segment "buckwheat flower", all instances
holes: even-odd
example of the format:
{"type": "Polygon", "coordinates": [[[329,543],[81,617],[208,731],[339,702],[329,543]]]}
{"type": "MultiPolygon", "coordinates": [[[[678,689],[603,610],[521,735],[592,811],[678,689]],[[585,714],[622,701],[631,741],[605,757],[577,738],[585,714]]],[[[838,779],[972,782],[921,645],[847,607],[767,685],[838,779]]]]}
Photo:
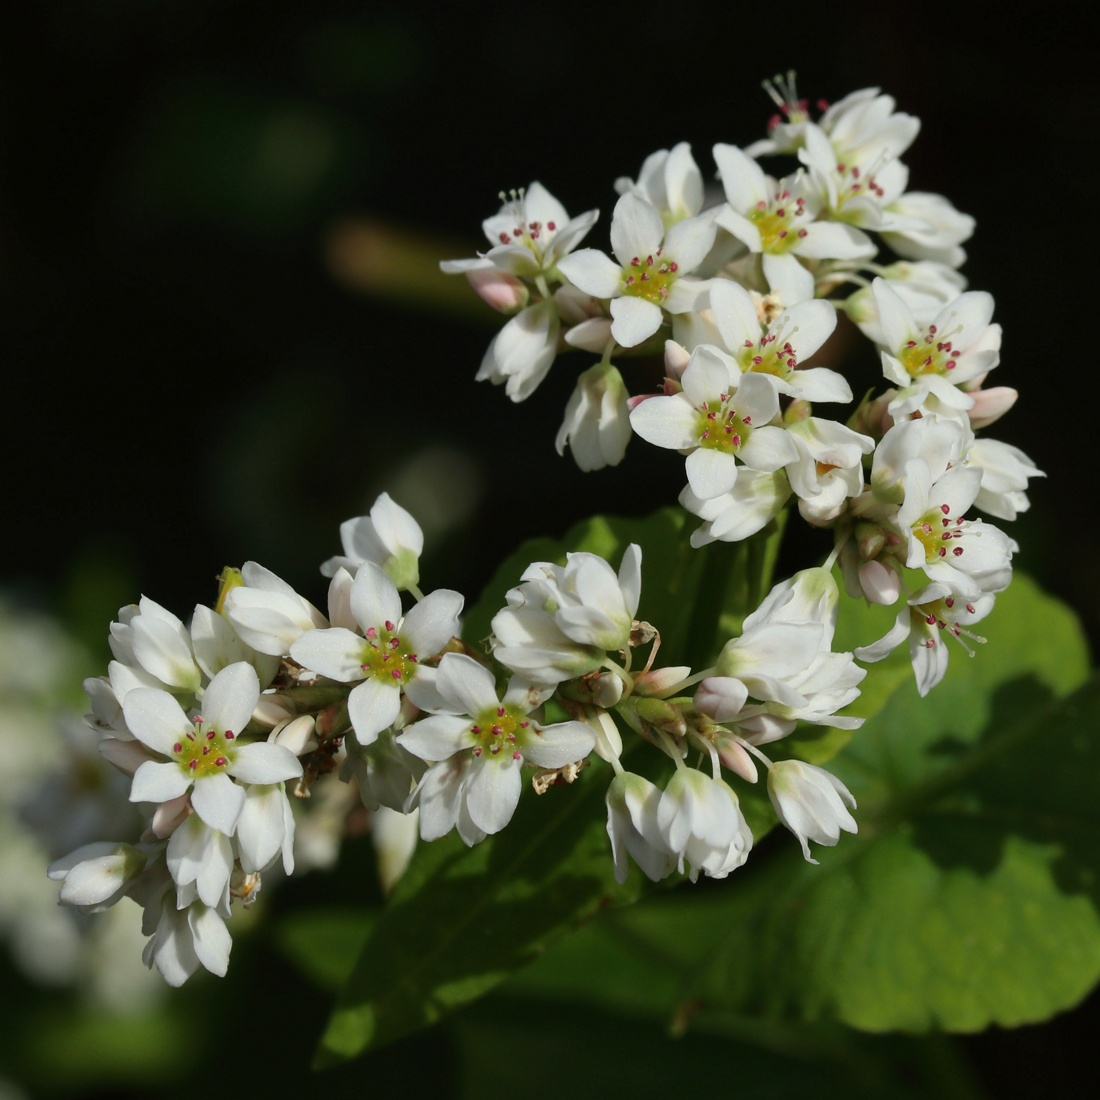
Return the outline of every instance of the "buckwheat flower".
{"type": "Polygon", "coordinates": [[[293,848],[295,831],[294,815],[283,783],[271,784],[249,784],[246,790],[246,799],[237,823],[236,843],[242,869],[247,873],[258,873],[264,871],[281,855],[284,872],[289,876],[294,870],[293,848]]]}
{"type": "Polygon", "coordinates": [[[966,261],[966,252],[960,245],[972,236],[975,225],[974,217],[958,211],[943,195],[921,192],[905,192],[886,205],[880,231],[884,242],[898,255],[910,260],[941,263],[957,269],[966,261]]]}
{"type": "Polygon", "coordinates": [[[619,371],[609,362],[603,361],[583,372],[566,407],[565,418],[554,443],[560,456],[568,445],[579,468],[584,471],[591,471],[621,462],[631,435],[627,391],[619,371]]]}
{"type": "Polygon", "coordinates": [[[143,597],[138,605],[120,609],[118,620],[110,625],[110,642],[113,654],[119,662],[146,672],[168,691],[185,696],[193,696],[201,688],[202,674],[195,660],[189,633],[179,618],[147,597],[143,597]]]}
{"type": "Polygon", "coordinates": [[[877,279],[872,283],[884,338],[882,357],[883,374],[900,389],[889,407],[890,414],[899,419],[920,409],[929,396],[933,396],[949,408],[967,409],[975,402],[960,387],[983,376],[999,363],[1000,325],[990,324],[994,304],[991,296],[983,292],[966,292],[944,306],[929,326],[917,325],[908,306],[884,280],[877,279]]]}
{"type": "MultiPolygon", "coordinates": [[[[909,308],[914,320],[918,326],[931,324],[938,313],[947,303],[957,298],[966,288],[966,278],[949,265],[932,261],[916,261],[902,260],[887,266],[874,268],[909,308]]],[[[868,339],[881,346],[887,342],[879,316],[874,292],[870,284],[861,287],[838,305],[859,328],[868,339]]]]}
{"type": "Polygon", "coordinates": [[[243,584],[229,589],[224,598],[224,612],[241,638],[256,651],[279,657],[288,655],[293,641],[306,632],[328,626],[328,621],[311,603],[303,598],[287,583],[270,571],[254,562],[246,562],[241,571],[243,584]]]}
{"type": "Polygon", "coordinates": [[[690,544],[696,548],[713,541],[739,541],[761,530],[778,515],[791,495],[790,482],[784,472],[769,473],[746,468],[738,470],[737,478],[729,492],[707,499],[695,495],[689,484],[679,495],[679,503],[687,510],[705,522],[690,535],[690,544]]]}
{"type": "Polygon", "coordinates": [[[476,381],[486,381],[505,386],[505,391],[511,400],[518,403],[530,396],[546,376],[556,356],[561,329],[557,308],[553,300],[546,300],[526,307],[510,320],[491,342],[484,356],[476,376],[476,381]]]}
{"type": "Polygon", "coordinates": [[[279,660],[275,656],[258,652],[245,643],[225,616],[204,605],[196,605],[190,624],[190,637],[196,661],[205,677],[212,679],[218,672],[234,663],[247,662],[256,669],[262,687],[266,687],[274,678],[279,668],[279,660]]]}
{"type": "Polygon", "coordinates": [[[712,778],[693,768],[680,766],[670,779],[657,805],[657,827],[664,844],[676,856],[679,870],[683,873],[686,860],[691,881],[696,882],[700,871],[713,878],[723,878],[745,862],[752,847],[752,835],[740,810],[736,793],[722,779],[712,778]]]}
{"type": "Polygon", "coordinates": [[[260,695],[257,674],[250,664],[236,663],[218,673],[206,689],[203,700],[204,716],[189,717],[169,693],[155,689],[135,688],[122,703],[127,725],[140,742],[165,761],[151,760],[141,764],[133,778],[129,801],[164,803],[191,791],[191,802],[198,816],[212,828],[231,836],[244,803],[245,789],[233,781],[244,783],[274,783],[302,775],[301,764],[285,747],[261,742],[241,744],[237,738],[247,725],[260,695]]]}
{"type": "Polygon", "coordinates": [[[979,437],[967,453],[967,464],[982,471],[981,486],[974,502],[975,506],[995,518],[1013,520],[1030,506],[1026,491],[1030,478],[1046,476],[1022,450],[1000,440],[979,437]]]}
{"type": "Polygon", "coordinates": [[[147,966],[155,965],[167,982],[174,987],[180,986],[201,966],[217,976],[224,976],[227,970],[232,941],[223,919],[214,909],[197,902],[184,909],[177,909],[172,894],[166,893],[159,903],[154,933],[144,949],[143,958],[147,966]]]}
{"type": "Polygon", "coordinates": [[[612,337],[624,348],[636,346],[655,334],[668,314],[679,314],[698,308],[705,292],[705,284],[688,276],[703,262],[715,239],[714,217],[709,213],[679,221],[666,230],[660,213],[650,202],[631,192],[618,199],[610,231],[612,247],[617,263],[600,250],[584,249],[560,261],[559,272],[579,289],[600,299],[611,299],[612,337]]]}
{"type": "MultiPolygon", "coordinates": [[[[177,905],[182,908],[197,900],[228,915],[230,879],[233,872],[234,856],[232,841],[226,832],[211,826],[196,813],[184,819],[171,834],[166,852],[166,860],[169,872],[177,888],[177,905]]],[[[238,818],[234,818],[230,831],[236,827],[238,818]]],[[[245,787],[237,787],[241,794],[245,794],[245,787]]]]}
{"type": "Polygon", "coordinates": [[[884,209],[903,195],[908,182],[908,169],[885,149],[865,158],[863,163],[852,163],[838,155],[828,138],[818,126],[808,122],[803,133],[803,145],[798,157],[806,168],[829,218],[865,229],[882,231],[887,225],[898,230],[920,223],[911,223],[896,215],[888,220],[884,209]]]}
{"type": "Polygon", "coordinates": [[[975,653],[964,638],[981,645],[986,640],[968,629],[989,614],[994,604],[994,596],[986,593],[970,599],[959,595],[943,582],[935,582],[926,586],[909,599],[898,615],[894,627],[878,641],[855,650],[855,655],[860,661],[873,662],[886,658],[902,642],[908,641],[910,656],[919,694],[924,697],[942,681],[948,667],[949,649],[942,639],[953,636],[971,657],[975,653]]]}
{"type": "Polygon", "coordinates": [[[691,492],[698,498],[706,501],[729,492],[737,482],[739,463],[770,474],[797,459],[797,450],[783,428],[769,425],[779,412],[778,390],[770,377],[762,374],[740,374],[727,355],[707,344],[695,349],[681,379],[682,389],[673,396],[655,395],[635,405],[630,415],[631,426],[644,440],[686,454],[686,471],[691,492]]]}
{"type": "Polygon", "coordinates": [[[831,524],[842,514],[847,499],[858,495],[864,488],[862,457],[874,451],[874,440],[834,421],[810,416],[788,425],[787,432],[798,451],[798,458],[785,467],[792,488],[799,501],[799,513],[810,523],[819,526],[831,524]]]}
{"type": "Polygon", "coordinates": [[[350,608],[362,634],[340,626],[304,632],[291,646],[291,658],[305,668],[336,681],[356,684],[348,698],[348,711],[360,746],[367,747],[398,718],[403,693],[417,706],[418,692],[433,675],[421,666],[421,661],[438,654],[458,632],[463,596],[451,590],[435,590],[402,617],[400,596],[394,582],[376,565],[368,560],[358,568],[351,591],[350,608]]]}
{"type": "Polygon", "coordinates": [[[571,220],[559,201],[536,180],[527,188],[500,195],[502,205],[498,213],[486,219],[481,226],[492,247],[474,260],[443,261],[440,266],[444,273],[463,273],[493,268],[523,278],[533,278],[553,272],[558,263],[580,242],[597,220],[598,210],[591,210],[571,220]]]}
{"type": "Polygon", "coordinates": [[[423,534],[415,519],[386,493],[381,493],[371,508],[369,515],[348,520],[340,525],[340,535],[344,553],[328,559],[321,567],[322,575],[333,578],[342,567],[353,575],[364,561],[370,561],[382,568],[400,590],[416,586],[419,580],[419,559],[423,550],[423,534]]]}
{"type": "Polygon", "coordinates": [[[62,858],[51,863],[47,869],[49,879],[62,882],[60,902],[90,913],[99,912],[111,906],[124,895],[144,869],[149,855],[149,849],[120,842],[98,842],[84,845],[62,858]]]}
{"type": "MultiPolygon", "coordinates": [[[[852,653],[831,651],[840,595],[835,581],[826,569],[812,567],[775,586],[757,609],[745,619],[742,636],[725,644],[716,665],[719,676],[740,680],[755,699],[765,700],[765,711],[784,721],[799,721],[842,728],[856,728],[863,720],[835,714],[859,696],[859,686],[867,673],[854,663],[852,653]]],[[[712,694],[721,687],[707,680],[708,689],[712,694]]]]}
{"type": "Polygon", "coordinates": [[[780,394],[814,402],[852,400],[851,389],[842,375],[825,367],[801,367],[800,363],[818,351],[835,329],[837,312],[829,302],[818,300],[803,302],[783,311],[773,318],[762,317],[756,301],[743,287],[731,280],[715,280],[710,291],[711,308],[723,347],[733,356],[742,372],[768,374],[780,394]]]}
{"type": "Polygon", "coordinates": [[[895,111],[896,102],[893,97],[880,93],[879,88],[867,88],[849,94],[828,107],[816,124],[826,136],[837,155],[848,165],[866,165],[884,156],[894,158],[902,155],[914,141],[920,129],[919,118],[895,111]]]}
{"type": "Polygon", "coordinates": [[[646,779],[630,772],[622,772],[613,779],[607,791],[606,800],[608,814],[607,829],[612,848],[615,878],[621,884],[627,880],[629,855],[652,881],[659,881],[669,875],[677,865],[677,856],[668,847],[657,824],[657,810],[663,791],[646,779]]]}
{"type": "Polygon", "coordinates": [[[681,142],[669,150],[659,150],[645,159],[636,182],[624,176],[615,181],[615,190],[621,195],[632,193],[647,201],[659,211],[666,226],[698,214],[703,207],[704,191],[702,175],[692,156],[689,143],[681,142]]]}
{"type": "Polygon", "coordinates": [[[804,857],[809,863],[818,864],[810,855],[808,840],[831,847],[837,844],[841,830],[856,834],[858,827],[848,809],[856,806],[855,799],[841,781],[825,769],[793,759],[775,762],[768,770],[768,793],[779,819],[800,841],[804,857]]]}
{"type": "Polygon", "coordinates": [[[777,181],[767,176],[756,162],[735,146],[719,144],[713,150],[727,201],[717,217],[717,223],[742,242],[752,253],[760,255],[763,273],[770,289],[779,294],[786,307],[814,298],[814,275],[800,260],[857,260],[873,258],[876,249],[870,239],[852,225],[816,220],[821,202],[802,174],[789,181],[777,181]]]}
{"type": "Polygon", "coordinates": [[[916,458],[906,467],[905,500],[898,512],[897,525],[908,538],[907,566],[924,570],[931,581],[940,581],[970,601],[985,593],[996,593],[1007,587],[1012,575],[1011,559],[1018,547],[1014,541],[993,525],[965,519],[965,512],[973,505],[981,486],[982,472],[964,465],[952,467],[934,481],[927,464],[916,458]]]}
{"type": "Polygon", "coordinates": [[[440,660],[435,685],[442,704],[438,712],[409,725],[397,738],[401,746],[423,760],[434,762],[415,791],[409,806],[419,805],[421,838],[429,841],[447,833],[463,816],[482,834],[491,835],[503,829],[511,819],[521,794],[521,769],[526,763],[552,770],[583,759],[593,750],[595,739],[590,727],[581,722],[571,721],[544,726],[531,717],[532,703],[547,692],[531,693],[531,685],[525,680],[514,678],[502,698],[498,696],[492,672],[464,654],[448,653],[440,660]],[[458,769],[449,763],[454,756],[465,757],[465,765],[458,769]]]}
{"type": "Polygon", "coordinates": [[[492,619],[493,656],[508,668],[533,682],[550,685],[581,676],[602,667],[607,653],[627,649],[640,595],[641,577],[641,550],[633,543],[625,550],[617,575],[601,556],[585,552],[568,554],[565,567],[547,562],[535,562],[522,574],[521,583],[506,594],[507,606],[492,619]]]}

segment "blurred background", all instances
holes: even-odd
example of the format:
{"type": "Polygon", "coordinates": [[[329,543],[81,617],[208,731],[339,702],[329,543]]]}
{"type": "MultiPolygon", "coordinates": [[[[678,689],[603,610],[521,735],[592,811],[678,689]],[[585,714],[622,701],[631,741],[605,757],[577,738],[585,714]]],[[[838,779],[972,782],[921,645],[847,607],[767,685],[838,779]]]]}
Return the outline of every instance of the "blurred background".
{"type": "MultiPolygon", "coordinates": [[[[964,274],[995,297],[1006,340],[996,379],[1024,395],[996,433],[1026,450],[1050,476],[1032,487],[1033,510],[1011,527],[1022,548],[1017,562],[1081,611],[1095,645],[1100,614],[1094,498],[1079,499],[1094,464],[1092,426],[1075,423],[1097,400],[1087,340],[1095,184],[1074,162],[1096,103],[1097,69],[1038,8],[1006,26],[975,6],[945,22],[903,5],[860,6],[857,17],[795,3],[772,13],[690,0],[611,7],[427,5],[292,0],[58,0],[19,8],[0,44],[0,332],[3,347],[7,521],[0,545],[0,602],[8,706],[3,732],[9,789],[31,784],[61,747],[27,731],[57,703],[80,708],[80,679],[104,669],[107,625],[119,606],[146,594],[185,617],[196,602],[211,602],[221,566],[255,558],[323,605],[319,563],[337,550],[339,521],[364,512],[383,488],[418,516],[427,534],[426,585],[456,587],[473,599],[499,561],[529,534],[556,534],[594,510],[642,514],[674,500],[682,475],[657,449],[633,445],[622,468],[583,476],[552,445],[575,374],[568,358],[525,405],[472,378],[498,321],[461,280],[438,274],[438,259],[473,256],[500,190],[542,181],[572,213],[601,208],[589,244],[604,248],[617,175],[635,176],[646,154],[687,139],[706,174],[715,141],[744,145],[760,136],[773,109],[759,82],[791,67],[811,102],[876,84],[924,124],[906,159],[913,189],[940,192],[978,221],[964,274]]],[[[4,983],[0,1096],[98,1094],[229,1090],[187,1046],[232,1035],[250,1088],[304,1071],[325,1003],[274,950],[239,946],[229,982],[200,981],[170,1002],[139,992],[47,994],[32,965],[0,959],[4,983]],[[107,1021],[129,1007],[124,1043],[107,1021]],[[271,1037],[294,1036],[268,1062],[271,1037]]],[[[1041,1027],[944,1047],[989,1095],[1011,1095],[1041,1058],[1047,1087],[1095,1024],[1095,1006],[1041,1027]]],[[[476,1018],[329,1077],[327,1089],[398,1086],[409,1056],[431,1055],[443,1095],[479,1095],[474,1035],[497,1026],[491,1004],[476,1018]]],[[[727,1061],[696,1039],[667,1045],[678,1083],[706,1083],[727,1061]]],[[[337,880],[310,879],[300,897],[342,897],[368,861],[349,855],[337,880]]],[[[754,1048],[737,1056],[782,1094],[778,1055],[754,1048]]],[[[14,893],[5,883],[0,929],[14,944],[14,893]]],[[[544,1034],[580,1050],[585,1042],[555,1017],[544,1034]]]]}

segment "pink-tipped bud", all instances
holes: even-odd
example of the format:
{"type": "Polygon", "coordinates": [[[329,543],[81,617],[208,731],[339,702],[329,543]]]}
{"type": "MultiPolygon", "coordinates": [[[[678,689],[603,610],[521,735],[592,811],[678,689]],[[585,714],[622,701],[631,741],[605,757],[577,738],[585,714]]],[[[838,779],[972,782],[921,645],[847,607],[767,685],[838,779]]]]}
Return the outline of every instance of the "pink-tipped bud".
{"type": "Polygon", "coordinates": [[[859,580],[864,595],[870,602],[884,606],[891,606],[898,600],[900,593],[900,576],[895,570],[878,561],[867,561],[859,568],[859,580]]]}
{"type": "Polygon", "coordinates": [[[653,669],[639,676],[634,679],[634,694],[644,696],[660,696],[669,692],[675,685],[688,678],[692,671],[690,666],[672,666],[665,668],[653,669]]]}
{"type": "Polygon", "coordinates": [[[743,746],[735,741],[723,739],[718,744],[717,749],[720,760],[725,767],[750,783],[756,783],[758,776],[757,768],[751,756],[743,746]]]}
{"type": "Polygon", "coordinates": [[[974,399],[974,404],[968,412],[972,428],[977,429],[985,427],[994,422],[1010,410],[1016,402],[1018,395],[1017,391],[1010,387],[994,387],[987,390],[970,391],[969,395],[974,399]]]}
{"type": "Polygon", "coordinates": [[[468,271],[466,276],[470,284],[481,299],[494,309],[505,314],[516,313],[527,305],[529,293],[525,285],[515,276],[494,268],[468,271]]]}

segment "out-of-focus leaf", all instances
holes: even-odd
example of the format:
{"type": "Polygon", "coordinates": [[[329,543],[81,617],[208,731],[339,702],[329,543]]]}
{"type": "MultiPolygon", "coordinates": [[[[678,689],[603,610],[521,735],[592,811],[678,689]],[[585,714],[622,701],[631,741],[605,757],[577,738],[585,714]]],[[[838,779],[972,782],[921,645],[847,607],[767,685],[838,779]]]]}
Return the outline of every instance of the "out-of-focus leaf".
{"type": "Polygon", "coordinates": [[[907,683],[831,766],[859,799],[859,837],[844,837],[836,849],[817,849],[821,867],[804,864],[793,842],[774,859],[697,898],[688,890],[604,918],[516,979],[513,988],[570,996],[715,1026],[730,1013],[764,1019],[838,1020],[865,1030],[976,1030],[994,1023],[1006,1026],[1042,1019],[1079,1001],[1100,978],[1100,821],[1094,812],[1100,779],[1100,678],[1063,699],[1087,674],[1087,652],[1073,614],[1019,576],[988,621],[989,644],[972,662],[957,651],[945,682],[923,701],[907,683]]]}
{"type": "Polygon", "coordinates": [[[276,937],[280,949],[305,977],[324,989],[335,992],[347,981],[377,915],[375,909],[305,909],[290,914],[279,922],[276,937]]]}

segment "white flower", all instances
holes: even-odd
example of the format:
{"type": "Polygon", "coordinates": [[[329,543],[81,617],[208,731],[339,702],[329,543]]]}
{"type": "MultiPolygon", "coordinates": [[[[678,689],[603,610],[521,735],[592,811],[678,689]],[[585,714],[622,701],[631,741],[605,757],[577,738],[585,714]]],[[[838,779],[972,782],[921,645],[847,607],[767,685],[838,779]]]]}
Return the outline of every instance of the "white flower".
{"type": "Polygon", "coordinates": [[[192,697],[201,687],[201,671],[195,661],[189,634],[179,618],[147,597],[143,597],[138,605],[120,609],[118,620],[110,625],[110,642],[113,654],[119,662],[146,672],[168,691],[192,697]]]}
{"type": "MultiPolygon", "coordinates": [[[[196,900],[228,916],[230,878],[233,872],[234,856],[232,842],[226,833],[208,824],[197,813],[186,818],[172,833],[166,853],[167,867],[177,887],[177,904],[181,909],[196,900]]],[[[238,788],[243,795],[246,791],[242,786],[238,788]]]]}
{"type": "Polygon", "coordinates": [[[963,637],[980,644],[985,642],[984,638],[971,632],[968,627],[984,618],[993,607],[994,595],[985,594],[969,599],[960,596],[943,582],[935,582],[926,586],[909,599],[898,615],[894,627],[878,641],[855,650],[855,655],[860,661],[873,662],[886,657],[903,641],[908,640],[910,655],[919,694],[925,696],[940,683],[946,673],[949,655],[947,646],[940,642],[944,634],[956,638],[971,657],[975,654],[963,637]]]}
{"type": "Polygon", "coordinates": [[[836,311],[828,301],[816,300],[796,304],[768,322],[762,317],[756,301],[742,286],[730,280],[715,280],[710,289],[711,310],[724,347],[735,359],[741,371],[767,374],[781,394],[810,401],[852,401],[852,391],[842,375],[825,367],[804,368],[799,365],[819,350],[836,328],[836,311]]]}
{"type": "Polygon", "coordinates": [[[370,561],[382,568],[400,590],[415,586],[419,580],[419,559],[423,549],[423,533],[412,515],[392,500],[387,493],[382,493],[371,507],[369,515],[348,520],[341,524],[340,533],[344,554],[329,558],[320,569],[324,576],[333,577],[341,567],[353,575],[363,561],[370,561]]]}
{"type": "Polygon", "coordinates": [[[838,841],[841,829],[855,834],[858,827],[847,807],[855,808],[855,800],[844,784],[830,773],[819,767],[791,759],[774,763],[768,770],[768,793],[779,819],[800,841],[805,859],[815,865],[818,861],[810,856],[808,840],[833,847],[838,841]]]}
{"type": "Polygon", "coordinates": [[[612,248],[618,264],[600,251],[585,248],[560,262],[559,271],[578,288],[601,299],[611,299],[612,337],[624,348],[636,346],[655,334],[663,323],[665,313],[677,314],[698,308],[703,289],[701,282],[687,278],[703,261],[715,240],[714,220],[710,213],[679,221],[666,231],[660,213],[651,203],[631,192],[622,196],[617,203],[611,227],[612,248]]]}
{"type": "Polygon", "coordinates": [[[172,893],[166,893],[159,903],[159,914],[153,935],[147,944],[143,956],[147,966],[156,966],[169,985],[179,987],[201,966],[218,976],[226,974],[231,946],[231,939],[223,918],[214,910],[199,903],[177,910],[172,893]]]}
{"type": "Polygon", "coordinates": [[[610,362],[603,361],[583,372],[567,405],[564,420],[555,441],[559,455],[563,454],[567,443],[579,468],[586,472],[621,463],[631,434],[627,400],[628,394],[620,373],[610,362]]]}
{"type": "Polygon", "coordinates": [[[792,493],[789,482],[784,472],[769,473],[746,468],[738,470],[737,478],[732,488],[722,495],[706,499],[695,494],[689,485],[679,494],[679,503],[687,510],[705,521],[690,537],[690,544],[695,548],[717,540],[730,542],[742,540],[761,530],[780,512],[792,493]]]}
{"type": "Polygon", "coordinates": [[[990,323],[994,306],[992,297],[986,292],[966,292],[945,305],[927,327],[918,325],[910,309],[885,280],[875,279],[873,286],[883,337],[882,366],[886,378],[901,388],[889,407],[889,413],[897,419],[917,411],[932,396],[949,408],[965,410],[975,403],[960,387],[981,378],[999,362],[1001,326],[990,323]]]}
{"type": "Polygon", "coordinates": [[[171,694],[155,689],[135,688],[122,703],[127,724],[139,742],[168,761],[149,760],[141,764],[134,775],[130,801],[164,803],[191,791],[192,806],[206,824],[227,835],[232,835],[245,798],[245,789],[232,781],[235,777],[243,783],[274,783],[302,775],[301,764],[285,747],[261,742],[241,745],[236,738],[247,725],[259,698],[258,677],[251,665],[239,662],[219,672],[206,689],[203,701],[204,716],[188,717],[171,694]]]}
{"type": "MultiPolygon", "coordinates": [[[[468,820],[481,835],[498,833],[511,820],[521,793],[521,769],[526,762],[541,768],[556,769],[583,759],[592,751],[596,738],[585,723],[572,721],[543,726],[529,716],[533,701],[529,682],[514,680],[502,699],[498,697],[492,674],[483,665],[462,654],[448,653],[441,658],[435,684],[442,703],[440,712],[409,725],[397,738],[400,745],[425,761],[435,761],[412,795],[409,806],[419,806],[421,837],[426,840],[436,839],[461,821],[468,820]],[[458,768],[451,761],[457,755],[465,760],[458,768]]],[[[461,827],[463,839],[471,843],[461,827]]]]}
{"type": "Polygon", "coordinates": [[[640,596],[641,549],[632,544],[625,550],[617,577],[605,559],[587,552],[568,554],[565,567],[546,562],[533,563],[522,575],[521,584],[506,593],[507,605],[492,619],[493,656],[508,668],[537,683],[556,684],[593,671],[601,666],[607,652],[626,649],[640,596]]]}
{"type": "Polygon", "coordinates": [[[242,584],[228,590],[224,598],[225,614],[243,640],[258,652],[279,657],[288,655],[292,642],[305,632],[329,626],[327,620],[314,606],[302,597],[287,583],[270,571],[254,562],[246,562],[241,571],[242,584]]]}
{"type": "Polygon", "coordinates": [[[86,912],[98,912],[111,906],[124,895],[144,869],[148,858],[148,852],[127,843],[111,842],[98,842],[84,845],[62,858],[51,863],[47,869],[48,878],[62,882],[59,899],[63,904],[75,906],[86,912]]]}
{"type": "Polygon", "coordinates": [[[739,461],[756,470],[771,473],[797,459],[797,450],[783,428],[769,425],[779,412],[779,396],[772,378],[761,374],[740,374],[727,355],[705,344],[695,349],[681,379],[682,390],[674,395],[659,395],[646,398],[635,406],[630,415],[632,428],[650,443],[686,453],[686,471],[691,492],[702,501],[728,494],[738,478],[739,461]]]}
{"type": "Polygon", "coordinates": [[[679,871],[684,872],[685,860],[690,867],[689,876],[694,883],[701,871],[711,878],[723,878],[745,863],[752,845],[752,835],[740,810],[737,795],[725,782],[688,767],[678,767],[661,796],[657,809],[657,827],[664,844],[677,858],[679,871]]]}
{"type": "MultiPolygon", "coordinates": [[[[859,696],[859,685],[867,673],[853,662],[853,654],[831,652],[840,594],[830,573],[822,568],[810,568],[773,587],[758,609],[745,619],[743,634],[725,645],[716,665],[719,676],[740,680],[752,696],[765,702],[767,712],[784,721],[800,721],[843,728],[856,728],[862,719],[839,716],[835,713],[859,696]]],[[[720,687],[712,681],[706,681],[712,694],[720,687]]]]}
{"type": "Polygon", "coordinates": [[[1011,558],[1018,547],[1014,541],[993,525],[964,519],[964,514],[973,505],[981,486],[982,475],[980,470],[963,465],[952,467],[934,481],[926,463],[915,458],[906,468],[905,500],[898,512],[897,524],[908,540],[907,565],[911,568],[922,568],[932,581],[941,581],[968,601],[983,594],[1000,592],[1010,583],[1012,571],[1011,558]]]}
{"type": "Polygon", "coordinates": [[[998,519],[1013,520],[1030,506],[1026,491],[1029,478],[1046,476],[1022,450],[1000,440],[979,437],[967,453],[967,464],[981,471],[981,486],[974,502],[976,507],[998,519]]]}
{"type": "Polygon", "coordinates": [[[614,777],[607,791],[606,800],[608,814],[607,831],[611,842],[616,882],[625,883],[628,873],[628,854],[652,881],[658,881],[668,876],[677,864],[676,855],[668,848],[657,825],[657,809],[663,792],[649,781],[636,774],[625,772],[614,777]]]}
{"type": "MultiPolygon", "coordinates": [[[[948,265],[932,261],[903,261],[876,269],[909,308],[917,326],[930,324],[943,306],[958,297],[966,288],[966,278],[948,265]]],[[[871,286],[863,286],[839,305],[867,338],[880,346],[886,342],[879,316],[874,292],[871,286]]]]}
{"type": "Polygon", "coordinates": [[[798,259],[869,259],[877,251],[872,242],[855,227],[842,223],[815,220],[820,202],[801,174],[793,180],[777,182],[766,175],[756,162],[735,146],[719,144],[712,149],[728,203],[717,216],[718,224],[745,244],[752,253],[761,255],[763,273],[770,289],[778,292],[787,307],[814,298],[814,274],[798,259]]]}
{"type": "Polygon", "coordinates": [[[350,596],[350,610],[363,634],[341,627],[309,631],[291,645],[291,657],[304,668],[342,683],[356,683],[348,698],[348,711],[360,745],[367,746],[397,720],[403,692],[418,706],[418,692],[432,676],[419,662],[438,654],[459,630],[458,618],[464,601],[460,593],[440,589],[425,597],[402,618],[399,592],[391,579],[375,563],[362,563],[355,577],[350,596]]]}
{"type": "Polygon", "coordinates": [[[554,196],[536,181],[527,188],[500,195],[502,205],[499,212],[483,222],[483,229],[492,247],[477,260],[444,261],[440,266],[445,273],[464,273],[492,268],[523,278],[532,278],[552,272],[562,258],[580,242],[597,220],[598,211],[591,210],[572,220],[554,196]]]}
{"type": "Polygon", "coordinates": [[[808,522],[817,525],[829,525],[841,515],[847,498],[856,496],[864,489],[862,457],[874,451],[875,443],[871,437],[862,435],[839,423],[811,416],[788,425],[786,431],[798,450],[798,459],[786,465],[786,471],[792,488],[799,499],[799,511],[808,522]]]}
{"type": "Polygon", "coordinates": [[[483,358],[475,380],[505,385],[506,394],[516,403],[530,396],[545,377],[554,361],[561,329],[557,308],[553,300],[546,300],[526,307],[506,323],[503,329],[493,339],[483,358]]]}
{"type": "Polygon", "coordinates": [[[702,208],[704,191],[702,175],[692,156],[689,143],[681,142],[670,150],[660,150],[647,157],[643,164],[636,182],[624,176],[616,180],[615,189],[621,195],[632,193],[647,201],[659,211],[666,226],[698,214],[702,208]]]}

